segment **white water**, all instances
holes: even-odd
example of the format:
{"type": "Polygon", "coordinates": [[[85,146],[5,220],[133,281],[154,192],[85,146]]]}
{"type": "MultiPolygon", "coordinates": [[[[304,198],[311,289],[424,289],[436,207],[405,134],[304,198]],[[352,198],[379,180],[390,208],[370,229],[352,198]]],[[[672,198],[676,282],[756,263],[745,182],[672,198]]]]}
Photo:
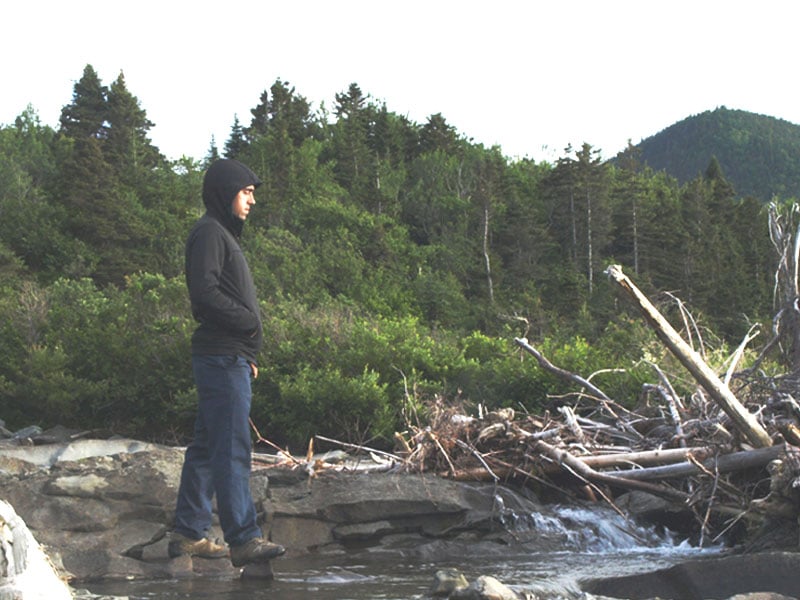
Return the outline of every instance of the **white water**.
{"type": "Polygon", "coordinates": [[[718,552],[716,548],[700,550],[671,535],[631,524],[613,511],[559,506],[548,508],[546,513],[519,515],[501,508],[502,521],[508,529],[529,538],[533,535],[543,540],[542,546],[531,550],[531,543],[525,544],[525,550],[498,552],[486,557],[469,553],[457,561],[417,560],[384,553],[361,552],[279,559],[273,562],[275,581],[249,581],[229,578],[170,581],[109,583],[85,586],[94,594],[126,596],[132,600],[153,599],[173,600],[196,599],[237,600],[297,600],[305,597],[320,600],[410,600],[427,598],[437,569],[457,568],[471,581],[482,575],[492,575],[513,589],[535,593],[537,598],[552,600],[586,600],[593,597],[580,591],[580,581],[651,571],[699,556],[718,552]]]}

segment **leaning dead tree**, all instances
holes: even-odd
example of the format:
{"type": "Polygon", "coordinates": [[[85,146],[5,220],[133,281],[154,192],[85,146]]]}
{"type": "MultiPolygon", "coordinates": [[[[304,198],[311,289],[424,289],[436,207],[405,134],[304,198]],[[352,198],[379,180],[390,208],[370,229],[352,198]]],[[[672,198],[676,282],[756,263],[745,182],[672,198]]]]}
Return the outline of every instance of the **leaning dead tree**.
{"type": "Polygon", "coordinates": [[[730,390],[716,374],[679,335],[671,325],[622,271],[621,267],[613,265],[606,269],[606,273],[626,294],[637,306],[645,319],[665,345],[694,377],[697,381],[734,422],[739,430],[751,444],[757,447],[766,447],[772,445],[770,436],[751,413],[746,410],[730,390]]]}

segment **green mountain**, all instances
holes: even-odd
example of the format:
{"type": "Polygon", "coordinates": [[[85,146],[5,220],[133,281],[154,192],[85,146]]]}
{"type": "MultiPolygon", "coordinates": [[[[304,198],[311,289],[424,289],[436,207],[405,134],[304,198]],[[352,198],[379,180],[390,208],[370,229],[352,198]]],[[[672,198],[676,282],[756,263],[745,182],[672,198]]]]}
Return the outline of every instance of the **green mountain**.
{"type": "Polygon", "coordinates": [[[712,157],[716,157],[727,180],[733,184],[738,195],[754,197],[767,202],[775,196],[782,198],[800,198],[800,126],[778,118],[721,107],[685,119],[642,141],[638,146],[643,161],[656,171],[664,171],[684,183],[705,172],[712,157]]]}

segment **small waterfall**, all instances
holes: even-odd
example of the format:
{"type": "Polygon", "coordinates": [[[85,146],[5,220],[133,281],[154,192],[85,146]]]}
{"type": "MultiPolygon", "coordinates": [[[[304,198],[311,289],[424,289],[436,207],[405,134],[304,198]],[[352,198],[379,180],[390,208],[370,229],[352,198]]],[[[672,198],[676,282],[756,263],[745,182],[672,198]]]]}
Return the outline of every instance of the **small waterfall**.
{"type": "Polygon", "coordinates": [[[548,505],[535,512],[525,514],[508,509],[499,498],[496,504],[503,526],[524,542],[526,551],[482,567],[506,582],[515,582],[514,588],[536,592],[538,598],[559,599],[586,598],[580,591],[580,581],[600,577],[614,576],[661,568],[690,557],[716,553],[720,548],[697,549],[671,532],[652,526],[644,526],[636,523],[604,505],[548,505]]]}
{"type": "Polygon", "coordinates": [[[670,531],[658,531],[653,527],[647,527],[639,525],[612,510],[598,507],[587,508],[568,506],[557,506],[552,508],[553,514],[532,516],[534,522],[552,530],[560,528],[562,533],[570,543],[568,550],[588,552],[633,551],[674,548],[680,544],[670,531]]]}
{"type": "Polygon", "coordinates": [[[659,551],[677,551],[682,554],[691,548],[686,540],[680,540],[671,532],[638,524],[608,507],[595,505],[590,507],[558,505],[544,506],[541,511],[525,514],[506,508],[498,496],[496,505],[499,510],[501,523],[510,531],[536,538],[541,543],[545,543],[551,551],[582,552],[589,553],[659,551]]]}

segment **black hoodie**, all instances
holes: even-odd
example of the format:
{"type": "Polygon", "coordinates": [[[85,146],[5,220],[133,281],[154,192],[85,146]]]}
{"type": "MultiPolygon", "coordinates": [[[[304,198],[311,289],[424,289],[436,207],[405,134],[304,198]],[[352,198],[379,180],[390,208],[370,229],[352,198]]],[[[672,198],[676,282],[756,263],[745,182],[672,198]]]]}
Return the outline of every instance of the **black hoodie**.
{"type": "Polygon", "coordinates": [[[196,223],[188,236],[185,255],[185,273],[193,315],[199,325],[192,337],[192,354],[238,355],[254,363],[262,345],[263,335],[256,292],[250,270],[238,241],[244,222],[232,213],[232,202],[240,190],[251,185],[258,187],[262,182],[247,166],[235,160],[223,159],[214,162],[206,172],[203,184],[203,201],[207,211],[196,223]]]}

